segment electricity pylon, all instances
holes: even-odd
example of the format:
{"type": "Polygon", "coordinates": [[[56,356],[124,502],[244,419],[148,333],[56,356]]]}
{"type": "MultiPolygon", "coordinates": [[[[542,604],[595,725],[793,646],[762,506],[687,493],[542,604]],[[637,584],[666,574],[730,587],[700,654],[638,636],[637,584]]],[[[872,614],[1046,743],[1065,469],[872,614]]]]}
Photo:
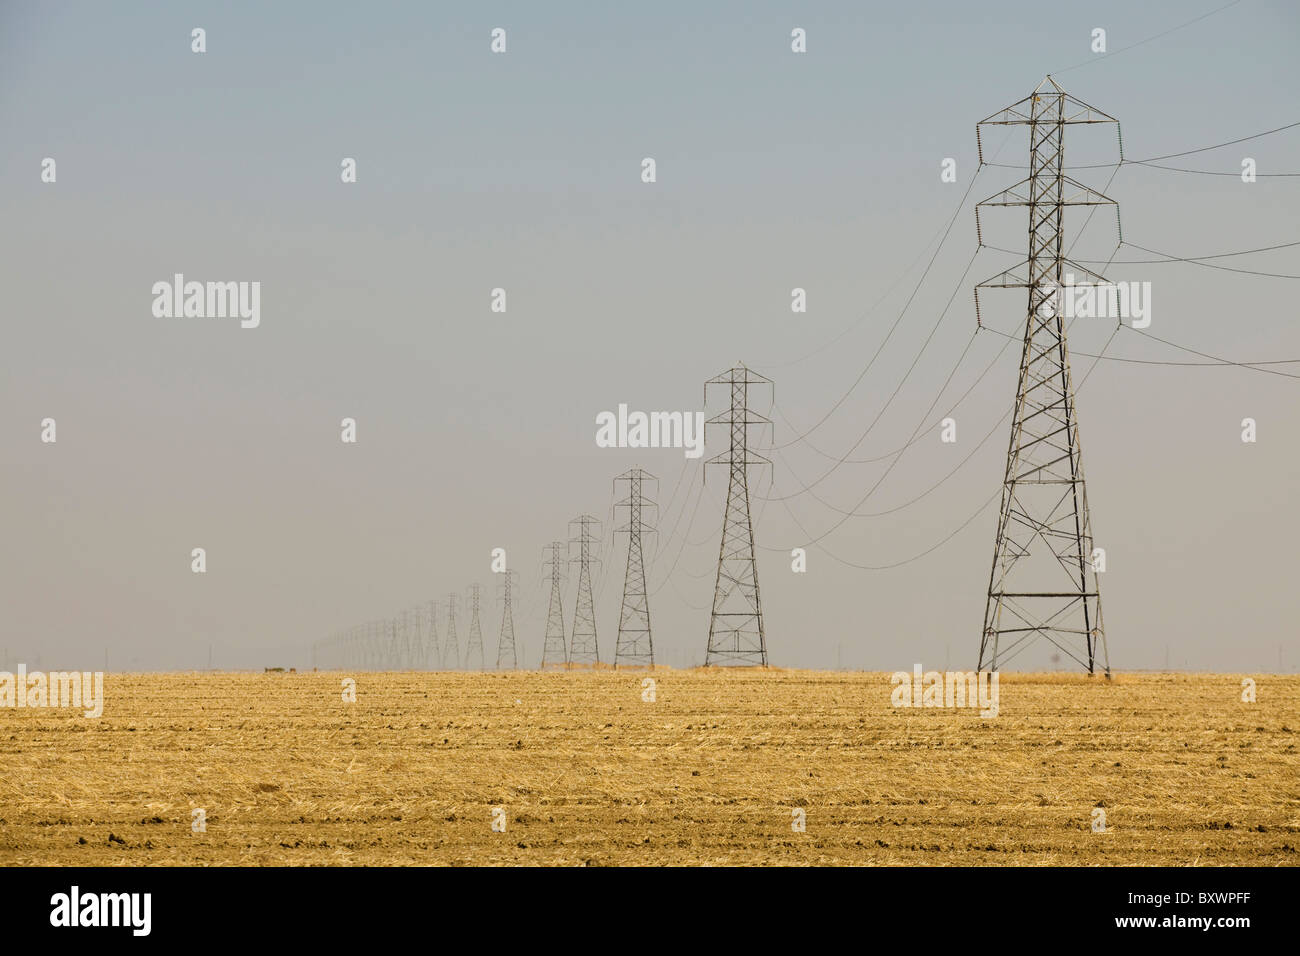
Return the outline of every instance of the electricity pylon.
{"type": "Polygon", "coordinates": [[[391,668],[395,670],[401,670],[405,668],[405,646],[408,638],[405,612],[398,612],[393,619],[394,623],[391,668]]]}
{"type": "Polygon", "coordinates": [[[471,615],[471,620],[465,655],[465,664],[468,669],[475,669],[474,656],[477,651],[478,663],[477,669],[485,669],[485,658],[483,646],[480,619],[480,597],[481,587],[477,582],[468,587],[471,615]]]}
{"type": "Polygon", "coordinates": [[[729,450],[705,462],[705,467],[716,464],[727,464],[729,471],[729,484],[705,664],[767,665],[767,654],[756,567],[754,538],[749,504],[747,466],[754,464],[770,464],[769,459],[749,451],[748,428],[752,425],[771,425],[770,419],[748,409],[749,385],[772,385],[770,380],[739,364],[705,383],[705,404],[709,385],[728,385],[730,390],[730,409],[705,423],[729,425],[729,450]]]}
{"type": "Polygon", "coordinates": [[[459,602],[459,597],[455,592],[451,592],[448,597],[448,634],[444,645],[443,656],[444,666],[450,669],[458,669],[460,665],[459,649],[456,628],[456,614],[459,602]]]}
{"type": "Polygon", "coordinates": [[[407,636],[404,649],[406,659],[406,669],[414,670],[420,668],[420,650],[422,631],[422,610],[417,606],[402,613],[407,620],[407,636]]]}
{"type": "Polygon", "coordinates": [[[642,515],[643,508],[656,508],[655,503],[644,497],[642,486],[646,480],[658,482],[656,477],[636,466],[614,479],[615,488],[620,481],[628,482],[628,496],[615,504],[614,509],[628,508],[628,521],[625,526],[615,529],[615,534],[624,533],[628,534],[628,556],[614,661],[615,669],[621,664],[654,668],[654,657],[642,541],[643,532],[653,533],[655,529],[644,523],[642,515]]]}
{"type": "MultiPolygon", "coordinates": [[[[1107,286],[1106,280],[1064,257],[1063,209],[1072,206],[1116,206],[1114,201],[1064,175],[1064,130],[1071,124],[1118,123],[1115,119],[1070,96],[1049,76],[1027,97],[977,124],[977,145],[982,125],[1029,126],[1029,177],[978,206],[1026,206],[1029,212],[1028,260],[976,288],[977,323],[979,319],[978,288],[1024,288],[1029,291],[1022,355],[979,658],[979,668],[995,670],[1041,636],[1094,674],[1099,643],[1106,676],[1110,675],[1079,440],[1079,433],[1060,290],[1075,280],[1107,286]]],[[[976,208],[977,234],[983,242],[976,208]]]]}
{"type": "Polygon", "coordinates": [[[598,538],[593,537],[591,525],[601,525],[600,519],[584,514],[571,520],[570,527],[578,524],[579,531],[577,536],[570,538],[569,545],[578,544],[579,556],[570,560],[579,564],[578,585],[569,655],[569,665],[599,664],[598,644],[590,570],[591,563],[599,563],[600,559],[592,556],[591,546],[598,538]]]}
{"type": "Polygon", "coordinates": [[[545,548],[550,553],[544,564],[550,565],[551,587],[550,603],[546,626],[541,667],[563,667],[568,665],[568,655],[562,605],[562,592],[561,583],[564,577],[564,569],[566,558],[560,556],[567,552],[567,544],[563,541],[554,541],[545,548]]]}
{"type": "Polygon", "coordinates": [[[429,666],[435,669],[442,669],[442,654],[438,634],[437,624],[438,602],[429,600],[428,605],[429,630],[425,653],[429,666]]]}
{"type": "Polygon", "coordinates": [[[503,609],[502,624],[499,640],[496,666],[498,670],[505,668],[517,669],[518,665],[513,618],[513,587],[517,579],[517,572],[512,570],[502,571],[501,594],[503,609]]]}

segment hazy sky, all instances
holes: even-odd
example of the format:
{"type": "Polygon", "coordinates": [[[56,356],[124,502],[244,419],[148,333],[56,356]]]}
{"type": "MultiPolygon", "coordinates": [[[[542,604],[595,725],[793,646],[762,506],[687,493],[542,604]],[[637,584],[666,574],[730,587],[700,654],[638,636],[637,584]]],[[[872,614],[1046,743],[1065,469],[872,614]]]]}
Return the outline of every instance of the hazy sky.
{"type": "MultiPolygon", "coordinates": [[[[1123,49],[1222,5],[1199,3],[310,3],[0,4],[0,274],[5,294],[0,376],[2,665],[134,668],[222,667],[305,666],[314,639],[480,582],[495,591],[489,552],[502,546],[521,577],[516,629],[526,664],[537,665],[545,616],[541,552],[582,511],[608,518],[612,477],[637,463],[660,477],[663,511],[650,584],[655,643],[663,663],[703,661],[726,475],[714,468],[697,507],[700,465],[677,451],[596,448],[595,414],[608,409],[701,410],[702,382],[741,360],[775,380],[777,444],[816,423],[852,385],[899,315],[977,168],[975,122],[1029,94],[1045,75],[1122,122],[1127,158],[1159,156],[1232,140],[1300,120],[1295,5],[1252,0],[1132,49],[1123,49]],[[261,282],[261,326],[242,330],[237,319],[155,318],[151,286],[179,272],[194,280],[261,282]],[[1093,28],[1106,28],[1109,57],[1090,52],[1093,28]],[[357,419],[357,444],[340,442],[341,418],[357,419]],[[791,313],[791,288],[807,289],[808,313],[791,313]],[[342,158],[357,159],[358,182],[340,182],[342,158]],[[493,27],[507,30],[507,53],[488,50],[493,27]],[[207,573],[190,572],[194,547],[207,549],[207,573]],[[791,53],[793,28],[807,30],[807,54],[791,53]],[[191,53],[192,28],[206,29],[207,53],[191,53]],[[495,287],[507,289],[507,313],[489,311],[495,287]],[[657,160],[657,183],[641,182],[642,158],[657,160]],[[57,420],[57,444],[40,441],[44,418],[57,420]],[[944,158],[957,160],[957,183],[940,182],[944,158]],[[43,158],[57,160],[57,182],[41,182],[43,158]]],[[[860,510],[891,511],[963,466],[922,499],[887,516],[852,518],[810,551],[807,574],[791,572],[789,549],[820,533],[841,517],[807,495],[778,503],[830,463],[801,442],[751,478],[770,657],[777,666],[881,668],[975,666],[997,516],[994,502],[931,554],[889,570],[852,569],[905,562],[948,537],[1000,488],[1019,347],[976,327],[971,287],[1019,260],[977,248],[972,206],[1024,174],[985,167],[927,276],[872,370],[809,441],[825,455],[844,456],[908,377],[851,457],[880,457],[906,443],[964,348],[971,346],[925,428],[957,406],[958,442],[942,445],[936,428],[908,449],[860,510]]],[[[1300,380],[1247,369],[1092,361],[1116,323],[1080,318],[1070,333],[1095,542],[1109,553],[1100,587],[1114,668],[1296,669],[1300,380]],[[1242,418],[1258,420],[1258,442],[1240,441],[1242,418]]],[[[1207,176],[1130,165],[1071,173],[1120,202],[1125,240],[1171,256],[1204,256],[1300,240],[1300,178],[1239,179],[1244,156],[1263,173],[1300,172],[1300,128],[1166,163],[1235,175],[1207,176]]],[[[1110,267],[1108,277],[1152,282],[1152,334],[1234,361],[1300,359],[1294,281],[1176,263],[1110,267]]],[[[609,544],[597,611],[602,659],[612,656],[626,551],[609,544]]],[[[815,490],[834,506],[850,510],[890,463],[845,464],[815,490]]],[[[1114,129],[1072,126],[1066,136],[1069,164],[1114,162],[1114,129]]],[[[1024,253],[1024,210],[987,212],[984,241],[1024,253]]],[[[1204,361],[1121,328],[1107,356],[1204,361]]],[[[1023,322],[1024,294],[982,294],[985,324],[1014,333],[1023,322]]],[[[1071,255],[1105,261],[1116,248],[1113,216],[1096,215],[1071,255]]],[[[1242,269],[1300,274],[1296,248],[1211,262],[1242,269]]],[[[985,160],[1025,164],[1027,132],[986,138],[985,160]]],[[[482,624],[493,657],[500,617],[494,604],[482,624]]],[[[1159,258],[1127,245],[1117,260],[1159,258]]],[[[1016,664],[1046,666],[1047,647],[1016,664]]],[[[1069,210],[1071,236],[1087,214],[1069,210]]]]}

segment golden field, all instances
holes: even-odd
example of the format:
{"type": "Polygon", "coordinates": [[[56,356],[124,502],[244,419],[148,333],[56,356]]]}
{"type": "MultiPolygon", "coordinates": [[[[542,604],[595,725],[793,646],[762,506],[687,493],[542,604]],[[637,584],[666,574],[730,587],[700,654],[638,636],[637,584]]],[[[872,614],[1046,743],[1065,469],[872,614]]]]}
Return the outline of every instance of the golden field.
{"type": "Polygon", "coordinates": [[[460,864],[1287,865],[1300,863],[1300,677],[1256,675],[1258,702],[1242,703],[1240,675],[1119,675],[1112,682],[1069,675],[1001,675],[999,716],[983,720],[974,710],[894,709],[887,673],[660,669],[653,672],[486,673],[108,674],[103,718],[92,721],[74,710],[0,708],[0,865],[460,864]],[[356,678],[357,702],[342,701],[341,679],[356,678]],[[206,811],[206,833],[191,832],[193,808],[206,811]],[[1107,832],[1092,832],[1093,808],[1105,809],[1107,832]],[[792,808],[804,809],[807,832],[792,832],[792,808]],[[654,703],[641,699],[645,676],[656,680],[654,703]],[[503,808],[506,832],[491,829],[493,807],[503,808]]]}

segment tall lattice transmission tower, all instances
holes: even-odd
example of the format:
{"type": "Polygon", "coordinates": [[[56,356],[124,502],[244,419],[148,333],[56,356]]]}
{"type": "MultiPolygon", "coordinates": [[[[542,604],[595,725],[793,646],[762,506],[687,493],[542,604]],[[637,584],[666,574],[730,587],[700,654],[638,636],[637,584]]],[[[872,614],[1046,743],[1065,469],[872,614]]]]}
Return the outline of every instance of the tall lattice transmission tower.
{"type": "Polygon", "coordinates": [[[503,609],[496,664],[498,670],[508,668],[513,670],[518,668],[518,659],[514,629],[513,614],[513,590],[519,574],[512,570],[501,571],[502,579],[500,586],[503,609]]]}
{"type": "Polygon", "coordinates": [[[568,665],[568,654],[562,604],[562,584],[567,558],[567,543],[563,541],[554,541],[545,547],[548,554],[544,564],[550,567],[551,586],[550,601],[545,631],[541,666],[544,670],[549,667],[563,667],[568,665]]]}
{"type": "Polygon", "coordinates": [[[584,514],[571,520],[569,528],[578,525],[578,534],[570,538],[569,546],[578,545],[578,556],[569,560],[579,565],[578,584],[569,654],[569,665],[593,665],[599,663],[598,644],[590,568],[592,563],[599,563],[600,559],[592,555],[592,545],[600,539],[592,531],[592,527],[601,525],[600,519],[584,514]]]}
{"type": "Polygon", "coordinates": [[[477,583],[473,583],[468,589],[471,619],[465,654],[465,664],[468,669],[485,669],[485,658],[482,637],[480,618],[481,586],[477,583]],[[478,664],[474,663],[476,653],[478,664]]]}
{"type": "Polygon", "coordinates": [[[459,597],[455,592],[451,592],[448,597],[448,633],[444,644],[442,658],[444,667],[450,669],[458,669],[460,665],[459,647],[456,626],[456,619],[459,602],[459,597]]]}
{"type": "Polygon", "coordinates": [[[726,464],[729,471],[729,483],[705,664],[767,665],[767,653],[756,566],[753,528],[750,513],[747,469],[750,464],[770,465],[770,460],[750,450],[748,428],[753,425],[771,425],[770,420],[748,408],[750,386],[772,386],[772,381],[739,364],[705,383],[705,402],[707,407],[709,386],[728,386],[730,405],[728,411],[708,420],[707,425],[728,425],[729,450],[704,462],[708,465],[726,464]]]}
{"type": "Polygon", "coordinates": [[[425,646],[425,655],[429,668],[441,669],[441,662],[442,658],[437,626],[438,605],[437,601],[428,601],[427,610],[429,624],[427,640],[425,646]]]}
{"type": "Polygon", "coordinates": [[[623,527],[615,529],[615,534],[624,533],[628,534],[628,554],[614,661],[615,668],[622,665],[654,667],[654,655],[642,540],[643,533],[653,533],[655,529],[643,521],[643,510],[656,508],[655,503],[644,496],[643,484],[648,481],[657,482],[657,478],[637,466],[614,479],[615,488],[621,482],[627,482],[628,493],[626,498],[615,502],[615,511],[626,507],[629,521],[623,527]]]}
{"type": "Polygon", "coordinates": [[[387,644],[383,660],[383,670],[398,670],[398,657],[402,636],[398,630],[398,619],[390,617],[387,621],[387,644]]]}
{"type": "Polygon", "coordinates": [[[1049,76],[1027,97],[977,124],[977,142],[983,162],[979,131],[984,126],[1029,126],[1029,176],[977,206],[976,219],[980,243],[979,206],[1024,206],[1029,210],[1028,260],[976,287],[977,322],[979,318],[978,288],[1024,288],[1029,291],[1021,362],[979,658],[979,669],[996,669],[1041,637],[1094,674],[1099,650],[1107,678],[1110,674],[1079,439],[1079,433],[1060,290],[1071,281],[1107,287],[1106,280],[1063,256],[1065,207],[1112,205],[1114,201],[1064,174],[1064,131],[1072,124],[1118,123],[1115,119],[1069,95],[1049,76]]]}
{"type": "Polygon", "coordinates": [[[421,662],[422,621],[423,617],[421,608],[417,606],[402,613],[408,622],[406,646],[404,650],[407,660],[406,665],[408,669],[420,669],[421,662]]]}
{"type": "Polygon", "coordinates": [[[396,635],[394,669],[404,670],[409,667],[409,661],[411,645],[411,640],[409,614],[406,610],[401,610],[396,617],[396,635]]]}

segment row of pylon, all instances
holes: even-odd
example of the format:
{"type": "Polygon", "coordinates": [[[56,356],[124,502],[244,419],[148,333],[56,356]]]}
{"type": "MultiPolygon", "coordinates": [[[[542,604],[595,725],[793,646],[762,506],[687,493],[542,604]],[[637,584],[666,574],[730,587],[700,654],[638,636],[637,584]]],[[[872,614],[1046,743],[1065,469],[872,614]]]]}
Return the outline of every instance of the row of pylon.
{"type": "MultiPolygon", "coordinates": [[[[1029,95],[976,125],[981,168],[985,163],[980,131],[985,125],[1029,127],[1029,176],[976,206],[976,237],[983,246],[980,208],[1019,206],[1029,211],[1029,247],[1026,262],[976,286],[976,323],[980,326],[979,288],[1026,289],[1029,296],[1019,380],[980,646],[979,668],[996,668],[1042,638],[1093,672],[1100,666],[1110,674],[1079,438],[1078,419],[1059,293],[1076,275],[1103,284],[1107,281],[1064,255],[1064,209],[1075,206],[1114,206],[1114,201],[1065,175],[1064,136],[1068,125],[1119,123],[1114,118],[1069,95],[1049,76],[1029,95]]],[[[705,405],[710,385],[729,389],[729,410],[705,422],[728,427],[727,451],[704,462],[728,467],[728,487],[705,664],[768,665],[749,499],[748,468],[772,463],[750,449],[749,428],[772,423],[749,407],[751,387],[771,387],[772,381],[740,364],[705,382],[705,405]]],[[[584,513],[571,521],[578,534],[547,546],[551,593],[541,660],[541,667],[592,667],[601,665],[591,578],[595,518],[584,513]],[[561,587],[564,566],[577,563],[579,570],[573,624],[566,643],[561,587]]],[[[429,604],[429,639],[420,640],[419,615],[359,626],[321,643],[320,650],[348,666],[459,666],[455,637],[456,597],[448,601],[448,639],[440,644],[436,637],[436,608],[429,604]]],[[[629,522],[617,530],[630,536],[614,666],[655,666],[642,536],[653,531],[642,512],[655,507],[642,488],[655,477],[635,467],[614,480],[628,484],[628,495],[615,506],[628,509],[629,522]]],[[[497,667],[518,665],[507,574],[497,667]]],[[[476,649],[482,667],[482,642],[478,627],[478,594],[476,585],[467,661],[476,649]]]]}
{"type": "MultiPolygon", "coordinates": [[[[445,601],[431,600],[400,612],[390,618],[353,625],[315,643],[312,652],[313,666],[375,670],[482,670],[487,668],[481,626],[481,584],[469,585],[464,594],[450,592],[445,601]],[[457,622],[463,607],[469,614],[468,633],[463,653],[459,642],[457,622]],[[443,633],[438,632],[440,619],[446,624],[443,633]]],[[[498,645],[497,667],[516,667],[513,633],[511,585],[515,579],[511,571],[504,576],[503,587],[502,637],[498,645]]]]}

